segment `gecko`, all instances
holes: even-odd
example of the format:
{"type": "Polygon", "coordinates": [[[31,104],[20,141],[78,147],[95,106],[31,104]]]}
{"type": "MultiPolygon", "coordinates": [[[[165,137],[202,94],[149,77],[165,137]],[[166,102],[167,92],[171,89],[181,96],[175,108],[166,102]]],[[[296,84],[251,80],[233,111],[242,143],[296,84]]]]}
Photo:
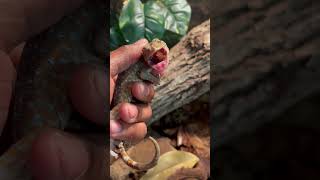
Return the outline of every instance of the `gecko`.
{"type": "MultiPolygon", "coordinates": [[[[119,120],[118,110],[121,103],[126,102],[133,103],[138,101],[134,98],[131,93],[131,87],[132,83],[137,82],[141,82],[145,81],[151,83],[155,85],[159,85],[161,76],[163,75],[165,70],[168,66],[169,62],[169,49],[164,41],[158,39],[154,39],[144,47],[142,53],[142,58],[135,64],[125,71],[118,75],[117,82],[113,99],[112,103],[114,107],[110,112],[110,119],[115,120],[119,120]]],[[[154,158],[148,163],[141,163],[137,162],[130,158],[126,151],[124,146],[124,142],[120,141],[111,141],[111,148],[113,144],[120,143],[114,146],[117,148],[114,150],[110,150],[110,155],[116,154],[115,156],[119,155],[124,161],[127,165],[135,169],[143,171],[151,168],[156,165],[160,155],[160,148],[155,139],[150,136],[148,138],[153,144],[156,150],[154,158]]]]}
{"type": "Polygon", "coordinates": [[[107,3],[104,1],[91,1],[85,3],[79,8],[73,12],[65,16],[58,22],[41,33],[28,40],[27,41],[21,57],[21,62],[17,70],[17,79],[15,84],[12,115],[8,121],[12,124],[12,136],[15,142],[5,153],[0,156],[0,179],[11,180],[31,180],[32,176],[26,165],[28,158],[29,150],[33,141],[41,129],[46,127],[57,128],[63,130],[67,127],[72,127],[81,130],[78,120],[73,122],[71,117],[74,110],[68,96],[68,84],[74,71],[78,65],[89,65],[107,71],[107,57],[108,49],[106,39],[108,30],[106,29],[107,17],[107,3]]]}

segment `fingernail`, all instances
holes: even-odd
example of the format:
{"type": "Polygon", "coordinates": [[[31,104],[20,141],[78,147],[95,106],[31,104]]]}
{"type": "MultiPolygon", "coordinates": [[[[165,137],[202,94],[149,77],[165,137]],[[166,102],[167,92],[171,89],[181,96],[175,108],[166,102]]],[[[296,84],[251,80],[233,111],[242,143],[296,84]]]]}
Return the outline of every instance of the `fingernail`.
{"type": "Polygon", "coordinates": [[[87,148],[83,142],[73,137],[59,133],[56,133],[54,137],[57,149],[57,154],[59,158],[60,164],[60,176],[65,179],[73,179],[77,178],[81,176],[87,171],[89,163],[89,152],[87,148]]]}
{"type": "Polygon", "coordinates": [[[133,123],[136,118],[138,114],[138,110],[136,106],[131,104],[128,104],[126,107],[126,111],[129,118],[128,121],[129,123],[133,123]]]}
{"type": "Polygon", "coordinates": [[[99,70],[95,70],[94,72],[93,70],[93,79],[94,85],[97,91],[97,92],[102,98],[106,99],[107,95],[107,82],[106,77],[107,77],[106,73],[99,70]]]}
{"type": "Polygon", "coordinates": [[[120,133],[122,131],[122,127],[120,123],[115,120],[111,120],[110,123],[110,135],[113,134],[120,133]]]}
{"type": "Polygon", "coordinates": [[[139,92],[141,92],[144,97],[145,95],[145,97],[149,95],[149,88],[145,85],[140,83],[139,82],[138,87],[139,92]]]}

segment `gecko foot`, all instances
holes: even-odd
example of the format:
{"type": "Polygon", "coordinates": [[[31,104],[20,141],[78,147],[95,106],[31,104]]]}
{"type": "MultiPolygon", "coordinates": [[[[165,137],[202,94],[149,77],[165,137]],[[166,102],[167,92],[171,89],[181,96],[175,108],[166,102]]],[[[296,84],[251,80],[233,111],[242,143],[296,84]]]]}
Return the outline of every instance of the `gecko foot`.
{"type": "Polygon", "coordinates": [[[140,71],[138,75],[139,75],[139,77],[143,80],[148,81],[154,84],[155,85],[159,85],[160,83],[160,75],[158,74],[156,75],[152,73],[152,69],[148,69],[147,71],[140,71]]]}

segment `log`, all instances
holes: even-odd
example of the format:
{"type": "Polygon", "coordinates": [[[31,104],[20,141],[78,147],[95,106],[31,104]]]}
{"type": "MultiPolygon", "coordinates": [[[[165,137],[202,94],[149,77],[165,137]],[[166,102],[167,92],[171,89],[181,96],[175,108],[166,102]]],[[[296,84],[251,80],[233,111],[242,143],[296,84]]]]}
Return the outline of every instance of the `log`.
{"type": "Polygon", "coordinates": [[[320,39],[319,33],[320,29],[320,2],[310,0],[306,1],[290,0],[259,0],[255,1],[245,0],[234,0],[230,1],[216,0],[213,8],[215,37],[213,47],[214,51],[213,58],[215,67],[211,84],[211,117],[213,142],[215,149],[242,133],[250,131],[276,118],[289,108],[305,98],[320,91],[320,55],[319,51],[320,39]]]}
{"type": "Polygon", "coordinates": [[[165,75],[161,82],[161,84],[155,88],[156,94],[152,102],[153,116],[149,123],[149,125],[155,122],[165,115],[187,103],[191,102],[210,90],[210,19],[209,19],[194,28],[184,37],[181,40],[177,45],[170,49],[170,63],[165,75]]]}

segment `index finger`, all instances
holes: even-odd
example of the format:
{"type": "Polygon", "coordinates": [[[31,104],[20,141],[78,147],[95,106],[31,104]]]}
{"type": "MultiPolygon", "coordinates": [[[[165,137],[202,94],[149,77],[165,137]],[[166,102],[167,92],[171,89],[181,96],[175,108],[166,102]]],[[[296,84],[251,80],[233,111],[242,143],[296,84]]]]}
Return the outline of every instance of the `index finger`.
{"type": "Polygon", "coordinates": [[[113,77],[122,72],[128,68],[133,64],[138,61],[142,54],[143,47],[149,42],[145,39],[141,39],[133,44],[123,46],[111,52],[110,57],[110,76],[113,77]]]}
{"type": "Polygon", "coordinates": [[[92,136],[91,141],[88,141],[86,139],[55,129],[45,129],[37,136],[32,145],[30,156],[30,161],[28,161],[32,174],[35,179],[90,179],[103,180],[108,179],[106,168],[108,159],[105,156],[105,143],[100,135],[92,136]],[[96,141],[95,143],[91,142],[96,141]]]}

